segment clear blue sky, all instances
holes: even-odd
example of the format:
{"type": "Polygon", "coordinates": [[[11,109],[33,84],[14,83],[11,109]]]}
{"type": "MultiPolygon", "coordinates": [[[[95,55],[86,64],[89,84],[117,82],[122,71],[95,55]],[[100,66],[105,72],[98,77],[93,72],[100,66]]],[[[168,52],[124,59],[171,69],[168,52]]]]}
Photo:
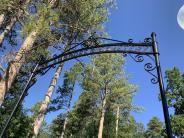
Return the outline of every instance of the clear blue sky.
{"type": "MultiPolygon", "coordinates": [[[[110,18],[108,22],[106,27],[108,32],[112,38],[125,41],[132,37],[136,41],[140,41],[147,37],[150,37],[151,32],[157,32],[157,40],[159,44],[160,57],[162,68],[163,74],[167,68],[169,69],[175,66],[181,69],[181,71],[184,71],[184,37],[184,31],[178,26],[176,18],[179,8],[184,4],[184,0],[118,0],[118,9],[111,12],[110,18]]],[[[134,104],[144,106],[145,110],[143,113],[133,113],[137,121],[146,124],[153,116],[157,116],[163,120],[163,113],[161,104],[158,100],[158,95],[159,89],[158,85],[154,85],[150,83],[151,76],[144,71],[144,63],[136,63],[128,57],[126,61],[125,72],[132,74],[130,81],[132,83],[139,85],[139,90],[137,94],[134,99],[134,104]]],[[[44,98],[44,94],[47,90],[49,83],[54,72],[52,71],[45,76],[39,79],[37,84],[29,91],[30,95],[26,99],[25,106],[28,107],[41,100],[44,98]]],[[[49,123],[58,113],[52,113],[46,116],[46,119],[49,123]]],[[[65,65],[65,69],[68,68],[71,64],[67,62],[67,67],[65,65]]],[[[62,85],[62,77],[61,77],[58,84],[62,85]]],[[[76,89],[76,93],[81,90],[76,89]]]]}

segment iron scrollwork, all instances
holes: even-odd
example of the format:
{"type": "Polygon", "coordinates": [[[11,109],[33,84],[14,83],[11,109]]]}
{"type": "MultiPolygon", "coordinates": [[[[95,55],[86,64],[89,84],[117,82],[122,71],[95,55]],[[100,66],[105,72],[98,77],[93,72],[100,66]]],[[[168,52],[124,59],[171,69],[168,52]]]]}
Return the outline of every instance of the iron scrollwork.
{"type": "MultiPolygon", "coordinates": [[[[145,63],[144,68],[144,70],[150,74],[152,76],[151,81],[153,84],[157,84],[158,82],[158,77],[152,72],[156,71],[156,66],[152,65],[154,64],[150,62],[149,63],[145,63]]],[[[139,62],[139,63],[144,61],[144,57],[145,55],[138,55],[140,54],[135,55],[129,54],[129,55],[135,62],[139,62]]],[[[150,58],[148,59],[150,59],[154,62],[155,62],[153,58],[149,55],[146,55],[146,56],[150,58]]]]}
{"type": "Polygon", "coordinates": [[[151,82],[154,84],[157,84],[158,82],[158,78],[155,74],[151,73],[155,70],[156,70],[156,66],[152,66],[154,65],[151,63],[146,63],[144,66],[145,71],[146,71],[154,77],[151,78],[151,82]]]}
{"type": "Polygon", "coordinates": [[[143,42],[136,43],[132,40],[134,39],[129,39],[128,42],[120,41],[107,38],[96,38],[93,36],[92,36],[80,43],[75,45],[66,52],[63,53],[59,55],[54,55],[52,59],[46,60],[47,61],[43,64],[47,64],[46,67],[41,68],[41,70],[48,69],[42,73],[44,74],[50,69],[55,67],[55,65],[69,60],[91,55],[97,54],[108,53],[122,53],[122,54],[125,58],[128,54],[135,62],[140,62],[138,63],[145,61],[145,56],[147,56],[152,62],[146,63],[144,66],[145,71],[152,75],[151,83],[155,84],[158,82],[158,78],[154,73],[154,72],[156,69],[156,67],[154,66],[153,65],[153,61],[155,65],[155,59],[151,56],[153,55],[152,46],[152,39],[150,38],[145,38],[143,42]]]}
{"type": "Polygon", "coordinates": [[[144,60],[144,59],[143,55],[140,55],[138,54],[134,56],[131,54],[129,54],[132,59],[136,62],[143,62],[144,60]]]}

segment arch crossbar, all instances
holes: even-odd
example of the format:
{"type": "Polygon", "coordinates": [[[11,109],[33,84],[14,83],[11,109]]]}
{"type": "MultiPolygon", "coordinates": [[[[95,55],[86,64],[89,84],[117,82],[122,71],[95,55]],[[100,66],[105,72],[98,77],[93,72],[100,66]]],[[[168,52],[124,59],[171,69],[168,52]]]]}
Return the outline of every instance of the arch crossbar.
{"type": "MultiPolygon", "coordinates": [[[[72,50],[68,50],[68,52],[63,52],[63,53],[59,55],[55,55],[53,58],[46,60],[39,64],[41,65],[39,66],[46,65],[45,67],[41,67],[38,71],[42,71],[46,69],[51,68],[60,63],[68,61],[74,59],[86,56],[98,54],[109,53],[121,53],[126,55],[126,54],[145,55],[151,55],[155,54],[153,51],[152,42],[148,41],[146,41],[142,43],[133,43],[132,41],[130,42],[121,42],[121,41],[114,43],[109,43],[99,44],[95,43],[95,45],[94,46],[94,42],[97,42],[99,39],[103,39],[102,38],[95,38],[91,39],[91,38],[88,40],[86,40],[79,45],[73,47],[76,47],[72,50]]],[[[112,42],[112,39],[111,40],[112,42]]]]}

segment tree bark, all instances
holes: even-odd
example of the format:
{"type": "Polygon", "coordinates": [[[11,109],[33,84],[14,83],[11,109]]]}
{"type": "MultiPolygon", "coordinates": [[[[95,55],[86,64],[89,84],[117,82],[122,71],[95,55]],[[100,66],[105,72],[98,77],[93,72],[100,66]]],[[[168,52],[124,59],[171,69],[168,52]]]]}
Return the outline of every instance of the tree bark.
{"type": "MultiPolygon", "coordinates": [[[[19,72],[22,65],[24,64],[25,60],[25,56],[32,47],[36,39],[38,32],[37,30],[33,30],[26,38],[21,47],[18,53],[16,54],[15,59],[14,61],[10,63],[8,68],[7,68],[5,73],[4,80],[3,78],[0,82],[0,108],[4,100],[4,97],[6,93],[10,88],[15,78],[19,72]]],[[[57,3],[57,0],[53,0],[49,3],[52,7],[56,1],[57,3]]],[[[29,0],[25,2],[29,3],[31,1],[29,0]]]]}
{"type": "MultiPolygon", "coordinates": [[[[10,31],[13,27],[17,20],[17,17],[21,17],[23,13],[22,9],[19,9],[16,15],[18,16],[16,17],[17,16],[11,17],[10,23],[7,25],[6,26],[4,30],[0,35],[0,46],[2,44],[4,39],[7,34],[9,34],[10,31]]],[[[2,14],[0,16],[0,28],[4,20],[5,16],[6,15],[2,14]]],[[[30,2],[32,0],[25,0],[24,4],[21,6],[23,7],[27,6],[30,2]]]]}
{"type": "MultiPolygon", "coordinates": [[[[68,116],[67,116],[66,116],[63,127],[62,133],[60,138],[64,138],[65,130],[66,130],[66,126],[68,122],[68,116]]],[[[70,107],[67,111],[67,115],[68,115],[69,111],[70,113],[70,107]]]]}
{"type": "Polygon", "coordinates": [[[98,134],[98,138],[102,138],[103,134],[104,118],[105,118],[106,108],[106,95],[103,100],[102,107],[102,111],[100,121],[99,129],[98,134]]]}
{"type": "MultiPolygon", "coordinates": [[[[70,107],[72,99],[73,93],[72,91],[69,101],[69,103],[67,109],[67,113],[64,123],[62,133],[60,138],[64,138],[65,130],[66,130],[66,126],[68,122],[68,115],[70,111],[70,107]]],[[[73,85],[73,87],[74,87],[74,86],[73,85]]]]}
{"type": "Polygon", "coordinates": [[[116,138],[118,138],[118,130],[119,122],[119,118],[120,110],[118,105],[117,109],[116,118],[116,138]]]}
{"type": "Polygon", "coordinates": [[[4,13],[3,15],[2,13],[0,16],[0,27],[1,27],[4,21],[5,17],[4,13]]]}
{"type": "Polygon", "coordinates": [[[2,105],[4,98],[5,94],[10,88],[15,78],[19,72],[21,67],[24,63],[25,61],[25,57],[26,53],[30,50],[34,43],[36,39],[36,37],[38,33],[37,31],[32,31],[27,37],[21,47],[18,53],[16,54],[15,59],[13,62],[9,63],[9,65],[5,72],[4,79],[3,78],[0,82],[0,106],[2,105]]]}
{"type": "Polygon", "coordinates": [[[43,121],[44,119],[45,114],[48,106],[51,99],[51,97],[53,93],[58,80],[62,70],[63,64],[63,63],[58,66],[53,78],[52,79],[47,92],[46,93],[44,101],[43,101],[39,110],[39,114],[37,118],[35,120],[33,125],[34,129],[33,132],[34,130],[32,138],[36,138],[37,137],[43,121]]]}
{"type": "Polygon", "coordinates": [[[10,23],[6,26],[4,30],[0,35],[0,46],[2,44],[4,40],[6,35],[8,35],[10,31],[13,27],[17,20],[17,18],[15,17],[13,18],[12,18],[10,23]]]}

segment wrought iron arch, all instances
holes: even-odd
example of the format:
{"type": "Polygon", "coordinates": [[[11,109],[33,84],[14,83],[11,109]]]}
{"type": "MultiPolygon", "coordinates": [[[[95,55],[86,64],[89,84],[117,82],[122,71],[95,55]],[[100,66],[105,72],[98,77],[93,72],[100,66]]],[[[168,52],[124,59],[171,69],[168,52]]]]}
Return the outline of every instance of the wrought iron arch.
{"type": "Polygon", "coordinates": [[[148,73],[152,75],[151,82],[154,84],[160,83],[159,84],[164,116],[168,138],[173,138],[170,120],[169,115],[168,107],[166,98],[161,70],[159,55],[156,39],[156,34],[152,33],[150,38],[145,38],[143,42],[134,43],[132,39],[130,39],[126,42],[116,40],[105,38],[91,36],[86,40],[80,43],[74,44],[70,49],[66,50],[61,54],[57,55],[54,55],[53,58],[45,60],[41,59],[34,69],[24,91],[16,105],[1,134],[2,138],[3,134],[11,120],[11,119],[15,112],[18,106],[22,100],[25,93],[29,85],[30,81],[36,74],[41,72],[44,74],[49,70],[54,67],[58,64],[64,62],[81,57],[98,54],[109,53],[121,53],[125,56],[129,55],[135,62],[143,62],[144,60],[144,56],[148,57],[153,62],[147,62],[144,64],[144,68],[148,73]]]}

